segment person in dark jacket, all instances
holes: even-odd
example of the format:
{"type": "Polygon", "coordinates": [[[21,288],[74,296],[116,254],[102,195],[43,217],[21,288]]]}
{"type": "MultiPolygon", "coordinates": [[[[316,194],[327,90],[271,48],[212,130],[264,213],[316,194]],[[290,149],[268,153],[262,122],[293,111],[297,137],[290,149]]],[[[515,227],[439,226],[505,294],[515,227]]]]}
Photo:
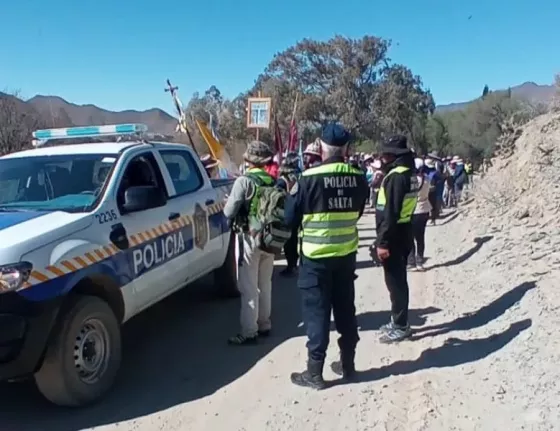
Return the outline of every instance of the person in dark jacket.
{"type": "Polygon", "coordinates": [[[408,319],[409,289],[407,278],[407,262],[412,246],[413,237],[411,219],[417,203],[418,193],[418,183],[415,173],[414,155],[407,146],[406,136],[396,135],[383,144],[381,157],[387,172],[379,191],[376,206],[376,224],[377,238],[371,250],[383,265],[385,280],[390,295],[391,305],[391,321],[380,328],[383,333],[380,341],[384,343],[398,342],[409,337],[411,333],[408,319]]]}
{"type": "MultiPolygon", "coordinates": [[[[279,169],[279,177],[276,184],[276,186],[290,192],[290,185],[295,184],[298,180],[300,175],[299,164],[299,158],[297,153],[288,153],[283,159],[279,169]]],[[[288,266],[280,272],[280,276],[289,277],[295,275],[299,259],[298,246],[298,236],[299,226],[293,226],[292,235],[284,245],[284,252],[288,266]]]]}
{"type": "Polygon", "coordinates": [[[437,217],[438,217],[441,211],[443,190],[445,185],[445,180],[442,173],[437,169],[436,162],[432,159],[426,159],[425,166],[426,175],[430,185],[430,189],[428,198],[432,208],[430,215],[431,224],[435,225],[437,217]]]}
{"type": "Polygon", "coordinates": [[[462,159],[457,159],[456,164],[456,168],[454,172],[454,188],[456,201],[457,205],[461,199],[462,194],[464,187],[468,180],[468,176],[462,159]]]}

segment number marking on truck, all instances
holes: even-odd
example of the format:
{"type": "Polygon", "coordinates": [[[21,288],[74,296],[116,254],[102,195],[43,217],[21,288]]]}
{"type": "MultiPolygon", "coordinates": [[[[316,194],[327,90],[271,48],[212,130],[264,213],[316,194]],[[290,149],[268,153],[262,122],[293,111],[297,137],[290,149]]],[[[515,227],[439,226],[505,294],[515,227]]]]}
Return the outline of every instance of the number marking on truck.
{"type": "Polygon", "coordinates": [[[103,224],[114,221],[118,219],[118,217],[115,210],[113,209],[111,210],[105,211],[98,214],[95,214],[95,218],[96,218],[99,224],[103,224]]]}

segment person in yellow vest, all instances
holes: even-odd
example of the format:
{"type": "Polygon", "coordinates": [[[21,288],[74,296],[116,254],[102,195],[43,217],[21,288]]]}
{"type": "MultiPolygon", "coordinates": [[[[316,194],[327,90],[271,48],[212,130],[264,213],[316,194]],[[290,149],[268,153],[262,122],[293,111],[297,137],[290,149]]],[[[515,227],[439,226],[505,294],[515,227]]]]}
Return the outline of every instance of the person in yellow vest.
{"type": "Polygon", "coordinates": [[[407,260],[412,248],[413,234],[411,220],[417,203],[419,186],[415,171],[414,155],[407,146],[407,140],[405,136],[398,135],[391,138],[382,145],[381,156],[387,172],[379,190],[376,206],[376,225],[377,237],[372,250],[383,267],[385,281],[390,295],[391,305],[391,321],[380,328],[383,334],[380,341],[384,343],[398,342],[409,337],[411,333],[408,318],[409,296],[409,288],[407,278],[407,260]]]}
{"type": "Polygon", "coordinates": [[[240,318],[241,330],[239,334],[232,337],[228,340],[230,344],[241,345],[257,342],[259,336],[268,336],[271,329],[271,309],[272,279],[275,255],[261,250],[254,239],[250,234],[247,220],[249,215],[252,199],[257,193],[258,187],[270,187],[276,185],[276,180],[266,172],[264,168],[273,158],[273,152],[268,145],[260,141],[253,141],[248,144],[244,157],[248,167],[244,175],[237,178],[232,187],[231,193],[228,197],[223,211],[230,224],[236,227],[242,237],[242,264],[239,268],[239,288],[241,296],[241,309],[240,318]]]}
{"type": "Polygon", "coordinates": [[[331,310],[334,316],[336,328],[339,333],[340,360],[332,364],[333,372],[350,379],[355,373],[354,360],[356,346],[359,340],[356,317],[354,284],[356,267],[356,257],[359,241],[357,223],[363,213],[368,195],[368,185],[363,171],[345,163],[350,135],[343,127],[335,123],[329,123],[323,129],[321,139],[322,164],[305,170],[285,205],[285,221],[289,226],[302,226],[301,241],[301,262],[297,284],[301,291],[303,316],[308,339],[307,345],[308,355],[306,371],[292,373],[291,380],[296,385],[318,389],[324,389],[323,369],[329,341],[331,310]]]}

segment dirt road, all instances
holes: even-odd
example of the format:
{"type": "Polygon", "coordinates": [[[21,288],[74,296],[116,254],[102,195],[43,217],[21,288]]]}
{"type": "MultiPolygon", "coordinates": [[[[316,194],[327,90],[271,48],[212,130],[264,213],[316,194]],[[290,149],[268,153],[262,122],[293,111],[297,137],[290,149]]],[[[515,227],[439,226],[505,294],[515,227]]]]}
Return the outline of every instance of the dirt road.
{"type": "MultiPolygon", "coordinates": [[[[559,368],[560,346],[558,338],[560,300],[552,278],[544,278],[510,265],[493,266],[491,258],[500,244],[494,233],[483,236],[461,214],[450,214],[437,226],[428,228],[427,272],[410,274],[411,294],[411,323],[416,329],[413,340],[393,346],[379,344],[377,328],[388,320],[388,298],[380,268],[372,268],[367,249],[374,236],[372,215],[366,215],[361,222],[361,242],[358,261],[357,301],[361,339],[357,356],[359,382],[349,385],[336,384],[321,393],[293,386],[289,379],[290,372],[303,368],[306,356],[298,293],[294,280],[275,279],[274,312],[274,336],[259,346],[229,347],[225,340],[237,327],[237,301],[218,302],[205,289],[177,294],[130,322],[125,329],[125,354],[121,378],[116,388],[103,403],[85,410],[64,410],[51,407],[26,383],[0,386],[0,430],[5,431],[49,430],[66,431],[82,429],[151,431],[158,430],[227,431],[342,430],[442,431],[459,430],[553,430],[560,422],[559,368]]],[[[333,332],[329,361],[338,356],[333,332]]],[[[336,379],[326,366],[326,379],[336,379]]]]}

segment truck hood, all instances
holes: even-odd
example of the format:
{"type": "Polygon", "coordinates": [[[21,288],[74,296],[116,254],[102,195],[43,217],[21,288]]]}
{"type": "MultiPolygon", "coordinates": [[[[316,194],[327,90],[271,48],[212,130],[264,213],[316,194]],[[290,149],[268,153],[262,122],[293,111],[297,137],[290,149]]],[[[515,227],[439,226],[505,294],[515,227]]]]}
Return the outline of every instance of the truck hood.
{"type": "Polygon", "coordinates": [[[92,223],[92,215],[82,213],[70,213],[59,211],[1,211],[0,216],[0,264],[15,262],[19,260],[21,256],[40,247],[65,237],[77,231],[84,229],[92,223]]]}

